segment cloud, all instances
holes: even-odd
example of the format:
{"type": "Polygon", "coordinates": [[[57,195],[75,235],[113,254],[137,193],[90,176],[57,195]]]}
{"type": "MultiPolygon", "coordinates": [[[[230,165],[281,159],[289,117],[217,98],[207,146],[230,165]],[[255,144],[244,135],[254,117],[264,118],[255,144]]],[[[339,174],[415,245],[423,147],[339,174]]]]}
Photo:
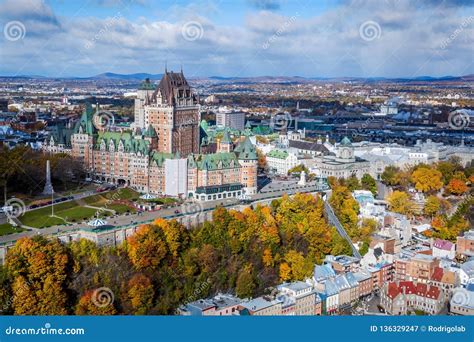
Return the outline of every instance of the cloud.
{"type": "Polygon", "coordinates": [[[52,9],[40,1],[8,0],[0,6],[0,19],[3,23],[10,20],[19,20],[24,23],[27,31],[25,38],[18,41],[9,41],[0,36],[0,74],[42,74],[60,76],[87,76],[108,71],[125,73],[142,72],[160,73],[166,60],[171,68],[183,64],[186,74],[192,76],[217,75],[237,76],[260,75],[345,76],[383,76],[456,75],[474,73],[472,58],[474,42],[474,20],[472,8],[456,8],[452,6],[440,10],[433,6],[420,9],[409,0],[355,0],[341,2],[338,6],[312,16],[309,9],[283,13],[260,9],[248,12],[241,24],[227,25],[223,19],[218,24],[214,18],[227,10],[223,7],[208,6],[212,11],[199,11],[195,5],[186,7],[182,12],[172,7],[172,20],[167,16],[158,19],[152,17],[130,20],[120,7],[112,10],[107,18],[89,17],[66,18],[56,15],[52,9]],[[361,26],[374,21],[381,29],[373,40],[361,37],[361,26]],[[31,2],[37,10],[31,11],[31,2]],[[190,27],[198,31],[186,31],[190,27]]]}
{"type": "Polygon", "coordinates": [[[261,10],[265,10],[272,11],[279,10],[281,6],[280,1],[276,0],[248,0],[248,3],[255,8],[261,10]]]}
{"type": "Polygon", "coordinates": [[[42,37],[47,36],[62,30],[61,24],[59,18],[54,13],[50,7],[40,0],[5,0],[0,6],[0,23],[3,25],[12,20],[19,21],[25,26],[26,34],[30,37],[42,37]]]}

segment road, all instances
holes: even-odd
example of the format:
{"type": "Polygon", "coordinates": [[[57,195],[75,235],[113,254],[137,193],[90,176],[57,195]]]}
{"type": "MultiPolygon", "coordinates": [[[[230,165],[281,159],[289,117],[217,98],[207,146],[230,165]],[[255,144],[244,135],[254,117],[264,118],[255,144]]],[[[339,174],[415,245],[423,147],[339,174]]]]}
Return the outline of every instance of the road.
{"type": "MultiPolygon", "coordinates": [[[[193,215],[200,211],[204,212],[215,209],[219,204],[220,206],[222,202],[225,207],[230,207],[239,203],[239,201],[234,199],[226,199],[226,200],[198,203],[189,202],[177,207],[173,207],[156,211],[141,212],[134,214],[122,215],[118,216],[118,215],[107,218],[107,224],[117,226],[128,226],[134,224],[138,224],[151,221],[158,218],[172,219],[180,216],[193,215]],[[179,209],[179,213],[174,212],[179,209]]],[[[47,235],[57,234],[63,232],[73,231],[81,228],[88,227],[86,223],[77,223],[77,224],[54,226],[41,229],[38,231],[28,231],[15,234],[6,235],[0,237],[0,244],[2,244],[15,241],[22,237],[38,235],[38,234],[47,235]]]]}
{"type": "MultiPolygon", "coordinates": [[[[182,205],[156,211],[149,211],[132,214],[111,217],[107,218],[107,224],[119,227],[150,222],[158,218],[171,219],[188,215],[192,216],[200,212],[205,212],[214,210],[217,206],[221,205],[229,209],[236,208],[241,205],[249,206],[262,201],[280,198],[285,194],[292,195],[298,192],[309,193],[318,192],[328,189],[322,188],[320,184],[314,182],[301,187],[291,183],[289,187],[280,187],[273,189],[269,189],[252,196],[250,202],[243,203],[238,199],[227,199],[205,202],[186,202],[182,205]]],[[[44,235],[50,235],[77,230],[81,228],[88,227],[85,223],[77,223],[77,224],[54,226],[34,231],[27,231],[10,235],[0,236],[0,244],[6,244],[11,243],[23,237],[31,237],[39,234],[44,235]]]]}
{"type": "Polygon", "coordinates": [[[334,212],[328,201],[324,201],[325,206],[325,210],[327,215],[328,220],[331,224],[335,226],[339,234],[349,243],[351,247],[353,252],[353,256],[358,258],[361,259],[362,257],[350,238],[342,225],[339,221],[334,212]]]}

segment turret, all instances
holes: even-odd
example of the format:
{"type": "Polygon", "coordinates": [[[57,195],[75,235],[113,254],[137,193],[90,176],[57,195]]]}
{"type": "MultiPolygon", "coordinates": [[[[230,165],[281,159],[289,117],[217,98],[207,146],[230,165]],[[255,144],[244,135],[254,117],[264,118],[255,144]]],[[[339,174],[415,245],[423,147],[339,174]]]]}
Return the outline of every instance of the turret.
{"type": "Polygon", "coordinates": [[[229,134],[228,129],[225,129],[222,138],[218,140],[217,152],[232,152],[233,148],[233,143],[231,139],[229,134]]]}
{"type": "Polygon", "coordinates": [[[239,163],[241,167],[240,172],[240,181],[244,188],[244,193],[247,195],[254,195],[257,191],[257,170],[258,158],[255,146],[252,143],[249,136],[245,136],[244,140],[234,149],[238,157],[239,163]]]}

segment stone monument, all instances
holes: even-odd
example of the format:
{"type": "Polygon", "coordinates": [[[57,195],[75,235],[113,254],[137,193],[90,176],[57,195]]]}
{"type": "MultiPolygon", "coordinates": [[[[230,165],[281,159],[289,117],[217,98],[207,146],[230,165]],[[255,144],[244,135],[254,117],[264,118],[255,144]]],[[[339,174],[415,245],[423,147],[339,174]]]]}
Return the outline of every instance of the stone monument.
{"type": "Polygon", "coordinates": [[[47,160],[46,165],[46,181],[43,192],[43,195],[52,195],[54,192],[53,187],[51,181],[50,162],[51,161],[47,160]]]}

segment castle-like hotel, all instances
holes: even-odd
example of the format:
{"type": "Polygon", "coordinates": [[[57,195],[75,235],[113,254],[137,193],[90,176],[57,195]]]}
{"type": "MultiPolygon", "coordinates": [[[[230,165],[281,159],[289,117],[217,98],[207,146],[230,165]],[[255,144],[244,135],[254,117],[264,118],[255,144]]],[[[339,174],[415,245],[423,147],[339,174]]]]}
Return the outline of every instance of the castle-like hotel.
{"type": "Polygon", "coordinates": [[[229,131],[224,131],[222,137],[211,143],[200,126],[200,110],[198,101],[182,72],[177,73],[165,71],[164,75],[156,89],[149,80],[145,80],[139,88],[135,102],[134,123],[127,129],[98,125],[101,113],[97,104],[94,111],[91,105],[87,105],[80,119],[73,128],[57,127],[44,146],[45,152],[56,153],[69,153],[75,158],[83,160],[85,167],[90,178],[115,184],[129,186],[141,192],[157,195],[182,196],[202,201],[215,200],[255,194],[257,190],[257,154],[248,134],[231,138],[229,131]]]}

